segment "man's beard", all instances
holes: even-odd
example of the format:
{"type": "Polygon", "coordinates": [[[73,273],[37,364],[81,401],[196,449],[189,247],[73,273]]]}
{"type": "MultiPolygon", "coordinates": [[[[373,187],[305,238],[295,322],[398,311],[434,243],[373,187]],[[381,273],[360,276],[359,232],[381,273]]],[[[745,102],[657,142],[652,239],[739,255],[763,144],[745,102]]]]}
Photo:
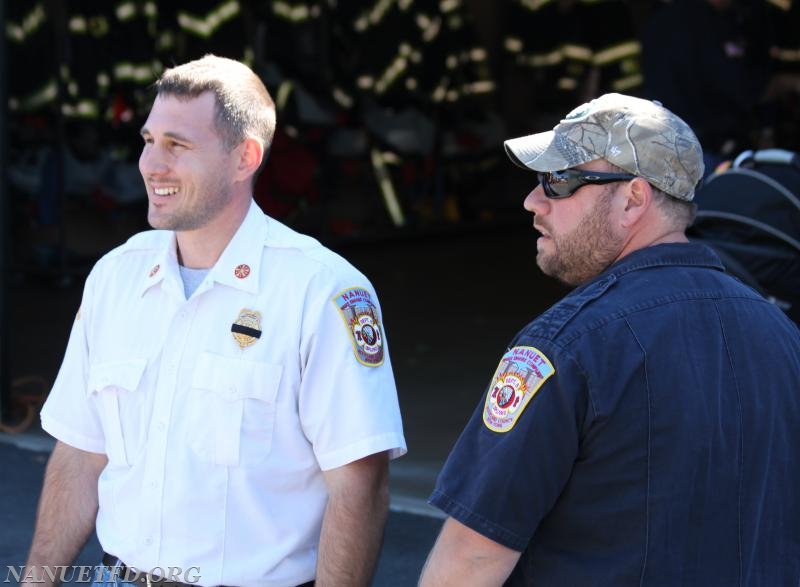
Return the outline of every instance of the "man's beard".
{"type": "Polygon", "coordinates": [[[537,264],[545,274],[556,278],[568,285],[575,286],[589,280],[599,274],[616,260],[622,248],[622,239],[614,233],[609,223],[609,217],[612,201],[612,192],[608,191],[600,195],[594,207],[569,234],[557,235],[549,231],[552,242],[552,250],[547,252],[540,251],[537,255],[537,264]]]}
{"type": "Polygon", "coordinates": [[[220,178],[211,185],[206,187],[207,195],[187,201],[182,202],[183,206],[179,207],[168,214],[161,212],[156,212],[148,215],[148,221],[153,228],[177,231],[190,231],[202,228],[219,216],[232,199],[229,185],[220,178]]]}

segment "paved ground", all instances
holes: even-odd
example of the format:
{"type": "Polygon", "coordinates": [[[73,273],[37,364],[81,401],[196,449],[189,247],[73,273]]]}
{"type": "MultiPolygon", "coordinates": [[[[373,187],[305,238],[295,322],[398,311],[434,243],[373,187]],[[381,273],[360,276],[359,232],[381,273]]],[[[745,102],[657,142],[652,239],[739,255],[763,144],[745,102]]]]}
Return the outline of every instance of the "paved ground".
{"type": "MultiPolygon", "coordinates": [[[[535,241],[528,216],[521,211],[517,225],[405,240],[392,240],[332,245],[371,278],[382,302],[385,326],[396,376],[409,453],[391,465],[392,511],[376,584],[387,587],[413,585],[442,521],[425,502],[437,473],[467,418],[479,401],[499,359],[515,332],[565,292],[535,268],[535,241]]],[[[73,282],[56,286],[52,280],[28,277],[15,280],[8,296],[11,309],[8,335],[12,381],[28,380],[27,391],[34,393],[39,386],[49,385],[58,370],[72,318],[79,304],[82,278],[79,274],[73,282]]],[[[44,454],[0,442],[0,497],[0,567],[23,564],[30,536],[45,458],[44,454]]],[[[119,227],[109,226],[95,247],[106,249],[125,235],[119,227]]],[[[90,544],[82,557],[84,564],[95,564],[97,545],[90,544]]],[[[6,435],[0,439],[14,442],[26,437],[42,443],[42,436],[34,431],[26,436],[6,435]]]]}

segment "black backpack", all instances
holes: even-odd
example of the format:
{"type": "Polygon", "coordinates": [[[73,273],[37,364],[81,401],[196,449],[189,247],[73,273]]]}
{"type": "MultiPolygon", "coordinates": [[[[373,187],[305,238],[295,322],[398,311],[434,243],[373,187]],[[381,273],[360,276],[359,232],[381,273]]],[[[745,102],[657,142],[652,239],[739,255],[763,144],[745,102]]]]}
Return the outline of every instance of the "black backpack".
{"type": "Polygon", "coordinates": [[[694,197],[699,209],[695,222],[688,232],[689,238],[709,245],[717,252],[729,272],[755,289],[787,313],[792,320],[800,325],[800,197],[800,154],[779,148],[759,151],[746,151],[740,154],[727,169],[718,171],[707,178],[694,197]]]}

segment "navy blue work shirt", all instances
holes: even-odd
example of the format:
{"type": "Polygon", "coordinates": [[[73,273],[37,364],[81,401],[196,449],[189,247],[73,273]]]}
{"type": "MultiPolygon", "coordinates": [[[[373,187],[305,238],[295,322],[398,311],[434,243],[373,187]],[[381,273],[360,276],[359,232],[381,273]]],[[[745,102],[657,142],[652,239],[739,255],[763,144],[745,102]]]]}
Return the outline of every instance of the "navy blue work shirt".
{"type": "Polygon", "coordinates": [[[797,326],[773,305],[727,274],[715,254],[704,245],[684,243],[659,245],[632,252],[591,281],[579,287],[523,329],[503,357],[487,391],[444,466],[429,502],[473,530],[522,554],[507,584],[544,586],[649,585],[796,585],[800,574],[800,337],[797,326]]]}

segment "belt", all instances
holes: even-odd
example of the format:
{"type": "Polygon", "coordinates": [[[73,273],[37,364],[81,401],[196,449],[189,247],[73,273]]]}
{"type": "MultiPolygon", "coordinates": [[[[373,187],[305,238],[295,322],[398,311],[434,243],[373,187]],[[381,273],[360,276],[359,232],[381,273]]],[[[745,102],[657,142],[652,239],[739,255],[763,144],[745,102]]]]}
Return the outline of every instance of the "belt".
{"type": "MultiPolygon", "coordinates": [[[[153,575],[152,572],[127,566],[121,560],[114,556],[107,553],[103,553],[102,562],[104,566],[115,569],[115,577],[119,579],[122,583],[143,585],[147,587],[159,586],[182,587],[197,587],[197,585],[188,584],[153,575]]],[[[169,573],[169,568],[164,570],[169,573]]]]}
{"type": "MultiPolygon", "coordinates": [[[[198,587],[196,583],[190,584],[171,580],[155,576],[145,571],[129,567],[116,557],[104,552],[102,558],[102,562],[104,566],[117,569],[115,575],[123,583],[143,585],[147,587],[165,586],[174,587],[198,587]]],[[[313,580],[298,586],[299,587],[314,587],[314,582],[313,580]]]]}

